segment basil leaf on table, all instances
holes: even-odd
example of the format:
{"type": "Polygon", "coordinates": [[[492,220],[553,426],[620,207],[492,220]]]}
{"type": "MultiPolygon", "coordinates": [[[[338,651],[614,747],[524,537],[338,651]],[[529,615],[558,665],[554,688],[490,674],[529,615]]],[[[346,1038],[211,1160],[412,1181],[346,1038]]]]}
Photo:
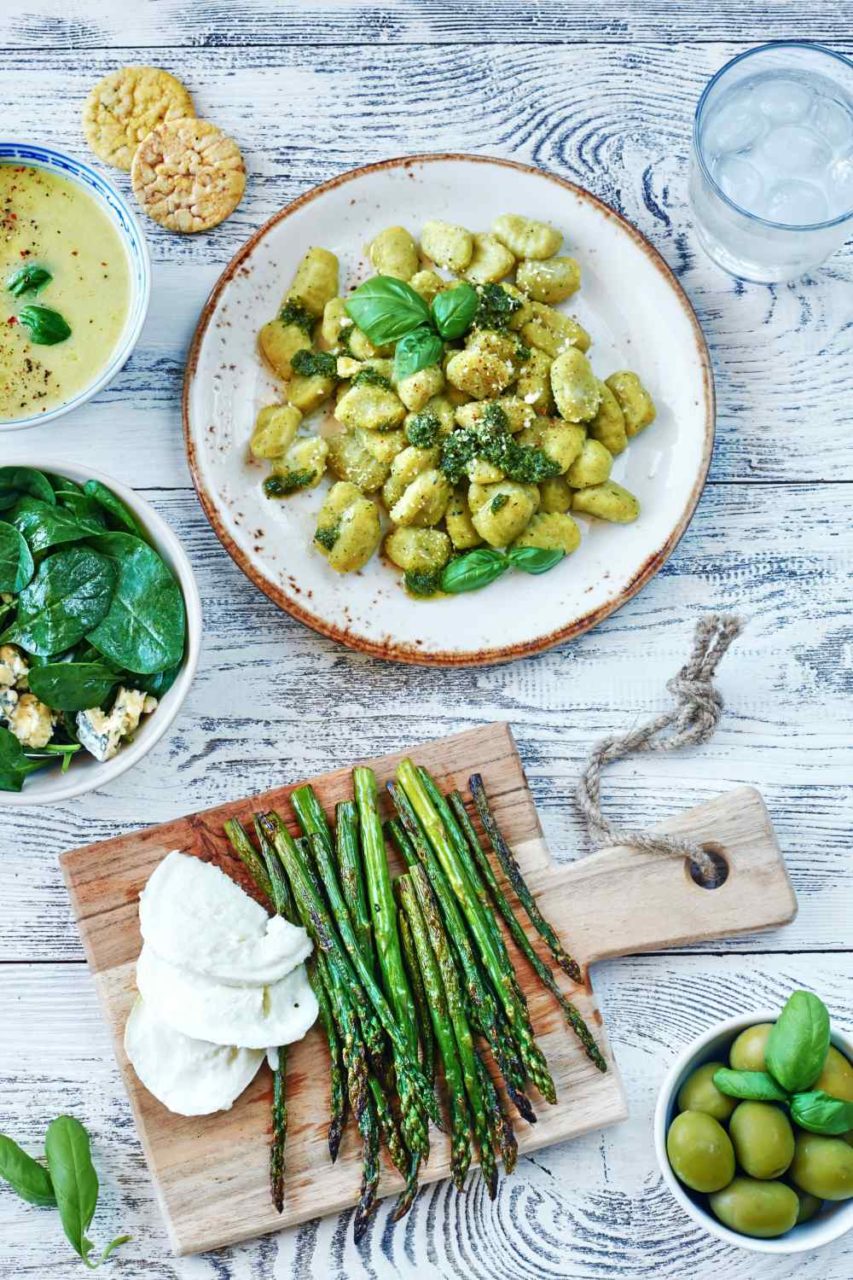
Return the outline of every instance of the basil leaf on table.
{"type": "Polygon", "coordinates": [[[7,1135],[0,1133],[0,1177],[23,1199],[29,1203],[38,1206],[55,1206],[56,1200],[48,1170],[25,1151],[7,1135]]]}
{"type": "Polygon", "coordinates": [[[32,468],[12,466],[0,467],[0,510],[6,510],[14,506],[23,496],[32,496],[55,506],[56,500],[53,488],[46,477],[40,472],[32,468]]]}
{"type": "Polygon", "coordinates": [[[433,300],[431,310],[437,331],[444,339],[453,340],[462,336],[470,327],[478,306],[478,296],[474,288],[468,282],[463,282],[450,289],[439,292],[433,300]]]}
{"type": "Polygon", "coordinates": [[[345,308],[348,315],[374,345],[381,346],[396,342],[414,329],[430,322],[430,312],[426,301],[405,282],[396,278],[380,275],[368,279],[354,291],[346,301],[345,308]]]}
{"type": "Polygon", "coordinates": [[[411,331],[397,342],[394,359],[394,379],[399,382],[440,361],[444,348],[441,338],[429,328],[422,326],[411,331]]]}
{"type": "Polygon", "coordinates": [[[28,331],[30,339],[35,345],[54,345],[66,340],[71,334],[71,329],[61,314],[52,309],[36,305],[29,305],[22,308],[18,315],[18,320],[28,331]]]}
{"type": "Polygon", "coordinates": [[[548,571],[565,558],[565,552],[555,549],[547,549],[535,547],[513,547],[507,552],[509,560],[513,567],[528,573],[537,575],[548,571]]]}
{"type": "Polygon", "coordinates": [[[99,481],[90,478],[83,487],[83,493],[96,502],[115,523],[118,527],[118,531],[123,531],[137,536],[148,543],[148,535],[133,513],[121,499],[99,481]]]}
{"type": "Polygon", "coordinates": [[[54,553],[43,560],[35,576],[18,598],[18,617],[0,637],[0,643],[12,642],[37,655],[48,656],[72,647],[105,617],[110,607],[118,577],[115,561],[89,547],[71,547],[54,553]]]}
{"type": "Polygon", "coordinates": [[[26,776],[52,762],[49,757],[30,760],[17,738],[8,728],[0,727],[0,791],[21,792],[26,776]]]}
{"type": "Polygon", "coordinates": [[[797,1093],[790,1101],[791,1119],[799,1126],[813,1133],[832,1135],[841,1135],[853,1129],[853,1102],[834,1098],[822,1090],[797,1093]]]}
{"type": "Polygon", "coordinates": [[[32,497],[22,498],[10,514],[10,521],[24,537],[32,552],[38,553],[60,544],[80,541],[103,532],[103,527],[98,522],[78,517],[62,506],[54,506],[32,497]]]}
{"type": "Polygon", "coordinates": [[[91,539],[91,544],[100,553],[111,558],[117,572],[117,584],[108,612],[86,636],[91,644],[110,661],[131,672],[151,674],[163,671],[180,663],[184,652],[186,625],[184,602],[179,584],[158,553],[144,541],[129,534],[113,532],[91,539]]]}
{"type": "Polygon", "coordinates": [[[35,570],[32,554],[23,536],[15,526],[4,521],[0,521],[0,591],[16,594],[23,590],[32,577],[35,570]]]}
{"type": "Polygon", "coordinates": [[[30,263],[21,267],[6,280],[5,287],[13,296],[18,297],[28,292],[36,292],[52,280],[52,275],[48,270],[34,263],[30,263]]]}
{"type": "Polygon", "coordinates": [[[825,1063],[830,1041],[830,1021],[828,1012],[822,1001],[811,992],[795,991],[789,998],[769,1035],[765,1051],[765,1061],[768,1071],[790,1093],[797,1093],[809,1088],[818,1077],[825,1063]]]}
{"type": "Polygon", "coordinates": [[[73,712],[82,711],[101,706],[121,679],[120,675],[102,663],[56,662],[32,668],[28,677],[29,688],[40,701],[52,709],[73,712]]]}
{"type": "Polygon", "coordinates": [[[114,1249],[128,1240],[130,1236],[121,1236],[110,1242],[97,1262],[90,1257],[94,1245],[87,1235],[97,1204],[99,1188],[98,1178],[92,1162],[89,1135],[81,1123],[72,1117],[64,1115],[53,1121],[49,1127],[45,1139],[45,1153],[62,1224],[67,1238],[77,1253],[90,1268],[105,1260],[114,1249]]]}
{"type": "Polygon", "coordinates": [[[443,592],[454,594],[481,589],[497,579],[509,568],[509,560],[502,551],[492,548],[477,548],[449,562],[442,571],[440,585],[443,592]]]}
{"type": "Polygon", "coordinates": [[[720,1091],[728,1096],[741,1099],[785,1102],[789,1094],[766,1072],[720,1068],[714,1073],[713,1082],[720,1091]]]}

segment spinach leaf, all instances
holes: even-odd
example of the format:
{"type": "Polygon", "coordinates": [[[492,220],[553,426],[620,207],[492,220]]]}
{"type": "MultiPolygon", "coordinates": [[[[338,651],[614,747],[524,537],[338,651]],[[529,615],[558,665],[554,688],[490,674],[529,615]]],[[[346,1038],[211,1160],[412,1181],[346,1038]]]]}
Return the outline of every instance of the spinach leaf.
{"type": "Polygon", "coordinates": [[[45,1167],[30,1156],[7,1135],[0,1133],[0,1178],[4,1179],[18,1195],[29,1203],[38,1206],[54,1206],[56,1201],[49,1173],[45,1167]]]}
{"type": "Polygon", "coordinates": [[[799,1126],[813,1133],[832,1135],[844,1134],[853,1129],[853,1102],[833,1098],[822,1090],[796,1094],[790,1101],[791,1119],[799,1126]]]}
{"type": "Polygon", "coordinates": [[[16,594],[23,590],[34,574],[34,561],[26,541],[14,525],[0,521],[0,591],[16,594]]]}
{"type": "Polygon", "coordinates": [[[29,687],[38,699],[52,709],[70,712],[77,712],[101,706],[121,679],[112,669],[101,663],[56,662],[33,668],[29,675],[29,687]]]}
{"type": "Polygon", "coordinates": [[[29,333],[30,339],[35,345],[54,345],[66,340],[71,334],[71,329],[61,314],[52,309],[36,305],[26,305],[18,314],[18,321],[25,326],[29,333]]]}
{"type": "Polygon", "coordinates": [[[378,275],[367,280],[352,293],[344,305],[347,314],[375,345],[380,346],[396,342],[418,326],[430,323],[430,312],[426,301],[405,282],[392,277],[378,275]]]}
{"type": "Polygon", "coordinates": [[[19,297],[28,292],[36,292],[52,280],[52,275],[48,270],[35,263],[29,263],[16,270],[6,281],[5,287],[14,297],[19,297]]]}
{"type": "Polygon", "coordinates": [[[116,495],[99,481],[90,478],[84,485],[82,492],[100,505],[118,530],[133,534],[147,542],[149,541],[148,535],[133,513],[116,495]]]}
{"type": "Polygon", "coordinates": [[[0,637],[0,643],[12,642],[37,655],[48,656],[69,648],[80,640],[105,617],[110,607],[118,576],[117,568],[113,560],[89,547],[71,547],[54,553],[43,560],[35,576],[18,598],[18,617],[0,637]]]}
{"type": "Polygon", "coordinates": [[[830,1039],[830,1021],[828,1012],[822,1001],[811,992],[795,991],[789,998],[769,1035],[765,1051],[766,1066],[775,1079],[790,1093],[797,1093],[809,1088],[819,1076],[826,1060],[830,1039]]]}
{"type": "Polygon", "coordinates": [[[77,492],[62,490],[58,490],[56,495],[59,505],[78,519],[97,526],[100,532],[106,531],[107,527],[106,515],[102,507],[92,498],[86,495],[81,491],[77,492]]]}
{"type": "Polygon", "coordinates": [[[9,729],[0,726],[0,791],[20,792],[26,776],[52,762],[49,758],[29,759],[19,741],[9,729]]]}
{"type": "Polygon", "coordinates": [[[764,1101],[776,1101],[783,1102],[787,1100],[788,1095],[767,1072],[739,1070],[720,1068],[714,1073],[713,1082],[720,1091],[729,1096],[744,1099],[764,1101]]]}
{"type": "Polygon", "coordinates": [[[51,504],[57,503],[54,491],[46,476],[34,469],[25,467],[8,466],[0,468],[0,510],[6,510],[14,506],[20,498],[29,495],[51,504]]]}
{"type": "Polygon", "coordinates": [[[502,551],[491,548],[477,548],[449,562],[442,572],[440,585],[442,591],[453,594],[481,589],[494,581],[509,568],[509,559],[502,551]]]}
{"type": "Polygon", "coordinates": [[[181,669],[181,662],[163,671],[148,675],[134,674],[133,687],[144,691],[159,699],[171,688],[181,669]]]}
{"type": "Polygon", "coordinates": [[[440,361],[444,348],[441,338],[426,326],[421,326],[408,333],[397,342],[394,360],[394,379],[399,382],[440,361]]]}
{"type": "Polygon", "coordinates": [[[431,309],[435,325],[439,333],[444,339],[451,340],[459,338],[470,328],[477,310],[479,299],[476,291],[470,284],[463,282],[451,289],[439,292],[433,300],[431,309]]]}
{"type": "Polygon", "coordinates": [[[547,549],[535,547],[512,547],[508,553],[508,557],[513,567],[530,574],[541,574],[548,571],[565,558],[565,552],[557,549],[547,549]]]}
{"type": "Polygon", "coordinates": [[[64,1115],[54,1120],[49,1127],[45,1139],[45,1152],[62,1224],[67,1238],[77,1253],[90,1268],[95,1267],[119,1246],[129,1240],[129,1236],[119,1237],[108,1245],[99,1259],[93,1260],[91,1256],[93,1245],[87,1235],[97,1204],[99,1188],[98,1178],[92,1162],[89,1135],[81,1123],[72,1117],[64,1115]]]}
{"type": "Polygon", "coordinates": [[[10,513],[10,520],[26,540],[32,552],[36,554],[57,545],[81,541],[86,538],[103,532],[102,526],[94,521],[78,518],[63,506],[53,506],[34,498],[29,497],[21,500],[10,513]]]}
{"type": "Polygon", "coordinates": [[[88,634],[89,642],[111,662],[119,664],[128,671],[149,674],[160,672],[179,664],[183,658],[186,628],[184,601],[179,585],[159,554],[145,542],[128,534],[117,532],[102,535],[91,540],[91,546],[112,559],[118,574],[116,589],[108,612],[88,634]]]}

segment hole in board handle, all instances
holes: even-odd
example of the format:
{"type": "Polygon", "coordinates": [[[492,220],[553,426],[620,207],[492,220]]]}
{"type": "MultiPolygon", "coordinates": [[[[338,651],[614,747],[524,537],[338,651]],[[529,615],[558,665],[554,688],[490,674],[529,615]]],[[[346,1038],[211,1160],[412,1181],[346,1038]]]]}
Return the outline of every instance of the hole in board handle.
{"type": "Polygon", "coordinates": [[[728,878],[729,872],[729,867],[721,847],[712,843],[705,842],[701,845],[709,856],[714,868],[707,876],[694,860],[689,859],[687,863],[691,879],[700,887],[707,890],[714,890],[722,886],[728,878]]]}

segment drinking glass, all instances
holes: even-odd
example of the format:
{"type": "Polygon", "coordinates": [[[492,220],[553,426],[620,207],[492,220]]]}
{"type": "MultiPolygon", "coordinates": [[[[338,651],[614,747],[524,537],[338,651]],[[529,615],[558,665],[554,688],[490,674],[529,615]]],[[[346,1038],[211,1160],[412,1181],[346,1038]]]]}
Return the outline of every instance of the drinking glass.
{"type": "Polygon", "coordinates": [[[720,69],[705,88],[695,112],[690,177],[690,196],[699,242],[714,261],[731,274],[747,280],[770,283],[796,279],[820,265],[853,231],[853,61],[823,46],[797,41],[778,41],[746,51],[720,69]]]}

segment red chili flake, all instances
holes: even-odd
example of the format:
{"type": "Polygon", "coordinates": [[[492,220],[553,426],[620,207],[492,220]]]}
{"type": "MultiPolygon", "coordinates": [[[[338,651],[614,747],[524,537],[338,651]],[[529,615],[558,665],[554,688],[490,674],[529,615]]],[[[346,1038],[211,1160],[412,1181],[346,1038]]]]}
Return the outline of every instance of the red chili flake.
{"type": "Polygon", "coordinates": [[[9,326],[17,324],[17,317],[13,315],[8,318],[7,323],[9,326]]]}

